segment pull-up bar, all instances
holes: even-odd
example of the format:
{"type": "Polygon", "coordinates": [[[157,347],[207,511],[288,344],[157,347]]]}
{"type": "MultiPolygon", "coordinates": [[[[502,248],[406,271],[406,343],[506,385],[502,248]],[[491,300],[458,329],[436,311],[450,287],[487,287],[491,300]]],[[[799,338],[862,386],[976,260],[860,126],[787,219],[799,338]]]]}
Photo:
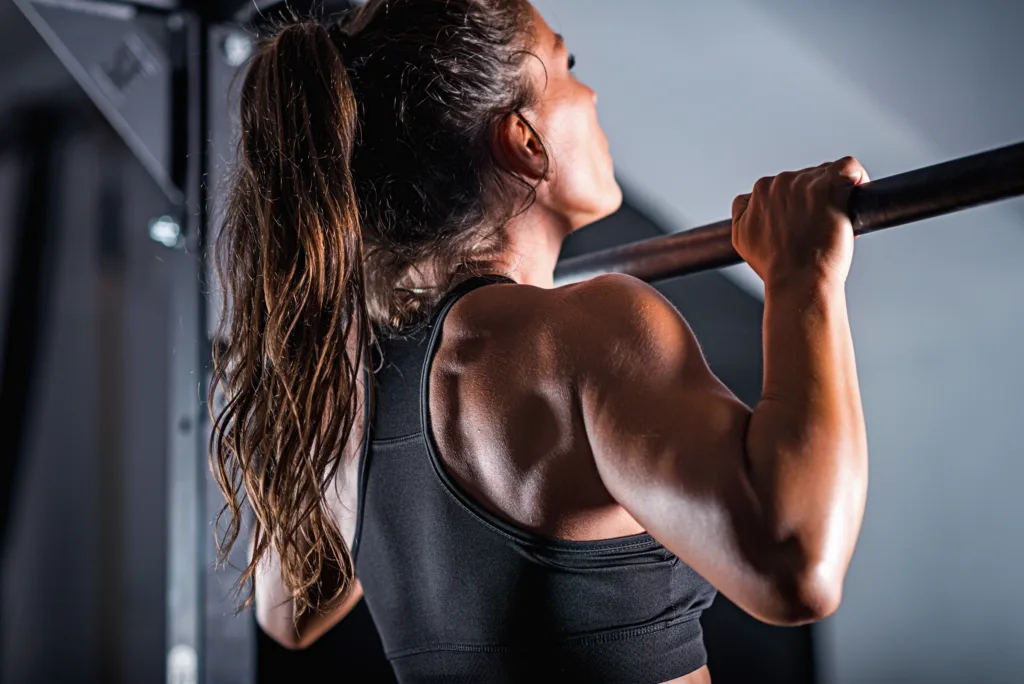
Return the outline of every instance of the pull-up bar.
{"type": "MultiPolygon", "coordinates": [[[[1024,142],[1016,144],[877,180],[855,188],[851,194],[847,208],[856,236],[1024,194],[1024,142]]],[[[743,261],[731,244],[731,220],[724,220],[682,232],[624,245],[565,260],[555,270],[555,280],[558,285],[581,281],[602,273],[614,272],[625,273],[650,282],[732,265],[743,261]]]]}

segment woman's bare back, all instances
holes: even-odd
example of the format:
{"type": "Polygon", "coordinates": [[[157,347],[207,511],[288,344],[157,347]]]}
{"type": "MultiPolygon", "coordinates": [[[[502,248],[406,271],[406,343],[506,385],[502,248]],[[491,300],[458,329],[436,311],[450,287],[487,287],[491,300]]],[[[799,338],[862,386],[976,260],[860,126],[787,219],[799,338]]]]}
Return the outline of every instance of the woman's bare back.
{"type": "Polygon", "coordinates": [[[567,540],[594,540],[628,536],[645,531],[609,494],[597,471],[580,408],[579,398],[561,344],[553,303],[565,295],[559,292],[518,285],[499,285],[475,290],[459,302],[448,316],[431,371],[430,398],[433,431],[443,463],[455,480],[475,499],[494,514],[538,535],[567,540]]]}

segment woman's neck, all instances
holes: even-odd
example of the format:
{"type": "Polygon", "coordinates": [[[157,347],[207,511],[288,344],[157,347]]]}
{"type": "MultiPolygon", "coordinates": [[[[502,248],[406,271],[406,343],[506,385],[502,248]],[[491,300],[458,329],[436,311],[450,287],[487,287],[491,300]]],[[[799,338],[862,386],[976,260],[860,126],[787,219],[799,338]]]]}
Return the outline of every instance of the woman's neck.
{"type": "Polygon", "coordinates": [[[510,221],[507,227],[505,250],[493,260],[500,269],[518,283],[549,289],[554,287],[554,270],[564,239],[572,230],[567,222],[542,211],[540,207],[533,207],[510,221]]]}
{"type": "MultiPolygon", "coordinates": [[[[511,220],[506,227],[501,251],[479,256],[465,266],[466,275],[483,272],[502,274],[521,284],[550,289],[554,287],[554,271],[564,238],[572,231],[557,220],[551,220],[542,212],[535,212],[531,210],[511,220]]],[[[411,268],[402,284],[413,289],[428,289],[445,280],[449,273],[442,267],[425,261],[411,268]]]]}

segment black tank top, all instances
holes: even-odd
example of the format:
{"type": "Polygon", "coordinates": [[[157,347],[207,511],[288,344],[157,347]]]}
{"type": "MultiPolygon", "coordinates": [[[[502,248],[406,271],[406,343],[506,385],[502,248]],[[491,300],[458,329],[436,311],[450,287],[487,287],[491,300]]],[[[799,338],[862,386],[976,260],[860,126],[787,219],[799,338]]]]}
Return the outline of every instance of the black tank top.
{"type": "Polygon", "coordinates": [[[359,470],[358,494],[359,504],[353,554],[366,601],[399,682],[535,682],[547,680],[650,684],[667,681],[699,669],[707,662],[699,618],[716,593],[704,579],[646,533],[601,541],[566,541],[537,536],[493,515],[471,498],[444,470],[431,432],[427,385],[445,316],[463,295],[485,284],[511,281],[497,275],[467,280],[444,299],[428,324],[410,334],[382,341],[383,362],[376,372],[375,407],[359,470]]]}

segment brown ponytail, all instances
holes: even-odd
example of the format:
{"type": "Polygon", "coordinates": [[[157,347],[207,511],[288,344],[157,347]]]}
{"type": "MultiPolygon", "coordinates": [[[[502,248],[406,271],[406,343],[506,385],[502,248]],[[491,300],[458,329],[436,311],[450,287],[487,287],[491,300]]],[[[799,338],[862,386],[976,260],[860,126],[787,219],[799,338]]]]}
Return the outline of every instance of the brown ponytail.
{"type": "Polygon", "coordinates": [[[272,549],[277,554],[298,615],[340,599],[353,577],[352,559],[325,500],[360,409],[358,387],[374,336],[419,323],[454,282],[501,249],[504,224],[533,199],[532,183],[507,170],[492,145],[494,127],[509,116],[521,116],[537,96],[523,66],[530,55],[532,10],[526,0],[372,0],[327,25],[309,20],[283,26],[257,47],[242,81],[239,153],[215,254],[225,299],[211,398],[221,390],[227,403],[214,417],[210,463],[225,496],[228,521],[220,545],[224,559],[240,534],[240,517],[247,500],[255,518],[255,549],[241,579],[251,601],[254,570],[272,549]]]}
{"type": "Polygon", "coordinates": [[[211,452],[212,470],[227,500],[221,514],[231,514],[220,543],[222,561],[238,537],[243,503],[247,501],[254,515],[254,547],[241,581],[248,589],[246,604],[252,601],[254,570],[272,547],[278,554],[284,583],[291,590],[297,613],[328,606],[341,598],[353,578],[352,558],[325,499],[357,415],[358,388],[372,335],[366,308],[361,229],[351,169],[358,117],[354,93],[343,61],[325,26],[309,21],[287,25],[257,47],[242,83],[239,158],[229,189],[227,206],[217,245],[217,265],[225,292],[220,347],[216,353],[209,399],[222,390],[227,404],[214,418],[211,452]],[[335,594],[323,596],[318,583],[327,571],[341,580],[335,594]]]}

